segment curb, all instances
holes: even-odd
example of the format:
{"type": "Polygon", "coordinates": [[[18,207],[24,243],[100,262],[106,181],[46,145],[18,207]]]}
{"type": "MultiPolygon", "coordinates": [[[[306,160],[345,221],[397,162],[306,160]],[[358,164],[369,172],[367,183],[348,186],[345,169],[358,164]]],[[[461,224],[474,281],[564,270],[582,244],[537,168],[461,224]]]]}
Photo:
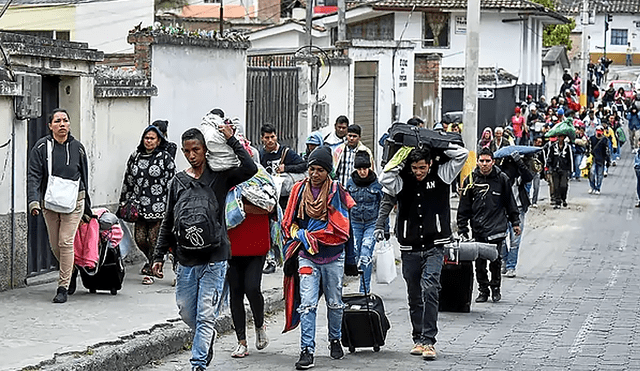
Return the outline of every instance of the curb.
{"type": "MultiPolygon", "coordinates": [[[[21,371],[47,371],[51,370],[62,371],[128,371],[182,350],[187,349],[192,339],[191,329],[179,319],[175,318],[152,326],[149,330],[139,331],[110,342],[101,343],[90,346],[83,352],[71,352],[54,354],[53,358],[41,362],[34,366],[27,366],[21,371]]],[[[284,300],[281,288],[272,288],[264,291],[265,303],[265,314],[278,311],[284,309],[284,300]]],[[[219,334],[226,333],[233,330],[233,323],[228,310],[217,319],[215,327],[219,334]]]]}

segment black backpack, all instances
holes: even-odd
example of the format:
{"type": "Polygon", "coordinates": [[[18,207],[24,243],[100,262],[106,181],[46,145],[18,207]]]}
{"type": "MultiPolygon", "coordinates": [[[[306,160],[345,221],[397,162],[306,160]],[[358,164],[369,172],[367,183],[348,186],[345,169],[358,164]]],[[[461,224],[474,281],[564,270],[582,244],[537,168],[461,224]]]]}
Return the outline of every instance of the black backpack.
{"type": "Polygon", "coordinates": [[[212,248],[216,248],[221,244],[222,238],[222,229],[217,217],[219,214],[219,205],[212,189],[211,184],[207,185],[189,178],[186,174],[181,172],[175,175],[175,180],[182,184],[183,190],[179,195],[174,208],[174,223],[173,232],[180,247],[189,250],[203,250],[212,248]]]}

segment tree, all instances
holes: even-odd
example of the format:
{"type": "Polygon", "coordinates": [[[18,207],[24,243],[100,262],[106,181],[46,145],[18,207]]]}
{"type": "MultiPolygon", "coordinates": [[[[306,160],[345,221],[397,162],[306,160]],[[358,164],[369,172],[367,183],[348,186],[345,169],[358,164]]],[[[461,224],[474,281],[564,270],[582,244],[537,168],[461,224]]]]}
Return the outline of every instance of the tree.
{"type": "MultiPolygon", "coordinates": [[[[571,23],[556,25],[548,25],[544,27],[543,34],[543,46],[548,47],[558,45],[564,45],[568,50],[572,50],[572,41],[570,38],[571,31],[576,27],[575,19],[569,18],[571,23]]],[[[540,4],[553,11],[556,9],[554,0],[533,0],[533,2],[540,4]]]]}

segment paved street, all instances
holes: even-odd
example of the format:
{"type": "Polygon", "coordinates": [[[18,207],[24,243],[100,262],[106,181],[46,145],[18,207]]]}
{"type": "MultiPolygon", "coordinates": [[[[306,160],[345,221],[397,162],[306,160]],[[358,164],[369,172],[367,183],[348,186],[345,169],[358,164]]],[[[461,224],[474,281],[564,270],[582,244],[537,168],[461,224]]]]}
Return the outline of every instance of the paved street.
{"type": "MultiPolygon", "coordinates": [[[[438,360],[429,363],[408,354],[411,344],[404,282],[400,276],[390,285],[373,285],[373,291],[383,296],[391,325],[386,344],[379,353],[364,349],[348,355],[342,360],[330,360],[327,348],[325,310],[321,308],[318,318],[316,369],[361,370],[625,370],[640,369],[640,349],[633,345],[640,343],[640,296],[640,272],[636,267],[640,259],[638,250],[640,209],[635,208],[635,176],[632,166],[632,155],[627,145],[617,167],[611,167],[600,196],[587,195],[588,181],[570,182],[569,209],[555,210],[548,206],[548,196],[528,213],[516,279],[503,278],[503,300],[498,303],[473,304],[471,314],[441,313],[439,321],[438,360]]],[[[216,347],[216,358],[212,365],[213,370],[271,370],[292,369],[299,353],[299,330],[282,335],[283,317],[279,313],[268,320],[271,346],[261,352],[255,351],[253,331],[249,331],[250,355],[243,360],[231,359],[230,354],[235,345],[235,334],[226,334],[220,338],[216,347]]],[[[139,369],[143,371],[188,370],[188,351],[139,369]]],[[[546,183],[542,182],[542,195],[549,196],[546,183]]],[[[352,283],[344,292],[354,291],[357,287],[352,283]]]]}

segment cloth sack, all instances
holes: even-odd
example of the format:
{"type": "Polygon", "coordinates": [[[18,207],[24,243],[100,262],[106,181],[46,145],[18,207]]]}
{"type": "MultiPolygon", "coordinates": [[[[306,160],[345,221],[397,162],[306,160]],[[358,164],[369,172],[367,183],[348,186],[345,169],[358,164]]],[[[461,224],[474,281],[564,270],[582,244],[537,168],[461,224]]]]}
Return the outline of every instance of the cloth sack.
{"type": "MultiPolygon", "coordinates": [[[[281,173],[279,174],[274,171],[274,177],[282,177],[281,181],[277,183],[282,185],[280,185],[279,197],[289,196],[291,192],[293,185],[297,182],[306,179],[306,173],[281,173]]],[[[284,164],[284,161],[290,149],[286,147],[283,151],[279,164],[284,164]]]]}
{"type": "Polygon", "coordinates": [[[376,279],[378,283],[389,284],[397,277],[397,273],[395,263],[395,256],[391,245],[388,241],[384,241],[379,244],[376,253],[376,257],[377,261],[376,266],[376,279]]]}
{"type": "Polygon", "coordinates": [[[207,161],[210,167],[214,171],[223,171],[231,168],[240,166],[240,161],[230,146],[226,144],[227,141],[224,135],[219,131],[219,127],[225,124],[225,119],[215,114],[209,113],[203,117],[201,124],[200,129],[204,136],[207,148],[207,161]]]}
{"type": "Polygon", "coordinates": [[[48,180],[44,198],[44,208],[58,213],[69,214],[75,210],[78,197],[80,179],[76,180],[66,179],[52,175],[52,141],[47,141],[47,146],[48,180]]]}

